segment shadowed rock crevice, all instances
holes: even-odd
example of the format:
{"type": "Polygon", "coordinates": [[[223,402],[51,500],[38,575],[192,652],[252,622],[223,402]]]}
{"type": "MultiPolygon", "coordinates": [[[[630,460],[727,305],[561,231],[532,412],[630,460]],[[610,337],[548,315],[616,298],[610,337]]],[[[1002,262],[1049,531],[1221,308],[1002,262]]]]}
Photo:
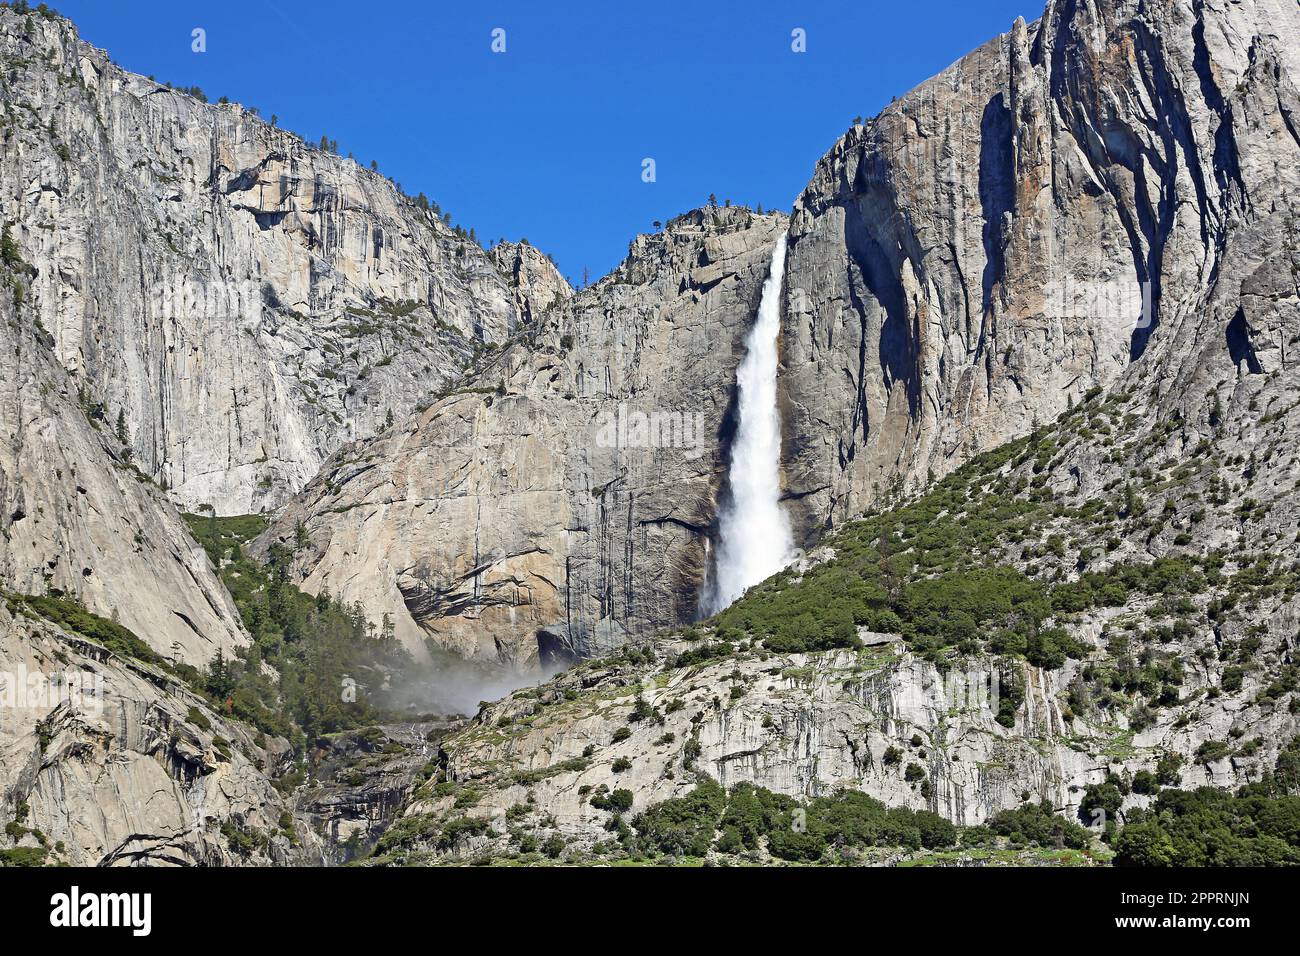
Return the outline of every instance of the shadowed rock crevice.
{"type": "Polygon", "coordinates": [[[979,192],[983,223],[983,243],[986,260],[981,281],[981,297],[979,349],[984,345],[984,318],[991,311],[993,287],[1003,278],[1007,220],[1014,212],[1015,195],[1014,190],[1015,160],[1011,126],[1012,117],[1003,94],[999,92],[986,105],[980,126],[980,165],[979,192]]]}
{"type": "Polygon", "coordinates": [[[1224,332],[1231,361],[1240,369],[1244,361],[1246,372],[1253,375],[1262,374],[1264,370],[1257,356],[1252,343],[1252,331],[1247,322],[1243,311],[1239,308],[1224,332]]]}

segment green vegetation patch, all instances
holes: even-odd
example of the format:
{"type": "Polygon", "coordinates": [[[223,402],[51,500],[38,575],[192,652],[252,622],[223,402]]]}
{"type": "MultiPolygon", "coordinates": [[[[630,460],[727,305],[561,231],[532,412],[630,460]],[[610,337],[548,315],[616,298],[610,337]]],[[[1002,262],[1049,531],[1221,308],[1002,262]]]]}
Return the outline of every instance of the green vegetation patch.
{"type": "Polygon", "coordinates": [[[199,689],[223,711],[268,733],[290,737],[299,751],[325,735],[378,723],[383,713],[367,699],[367,682],[377,684],[384,670],[401,671],[410,663],[387,621],[378,629],[366,618],[360,604],[348,606],[325,593],[314,596],[301,591],[288,580],[294,552],[286,545],[272,544],[266,566],[245,553],[246,544],[267,527],[262,516],[217,517],[210,515],[185,515],[192,534],[205,549],[236,604],[254,643],[230,659],[219,653],[199,679],[199,689]],[[278,681],[264,673],[264,662],[280,676],[278,681]]]}
{"type": "Polygon", "coordinates": [[[66,596],[53,594],[40,596],[6,594],[5,598],[9,613],[44,619],[71,633],[78,634],[103,646],[118,656],[169,668],[170,664],[132,631],[119,623],[91,612],[75,599],[66,596]]]}
{"type": "Polygon", "coordinates": [[[845,790],[804,803],[745,782],[727,792],[713,780],[705,778],[687,795],[658,803],[635,817],[632,823],[641,849],[676,856],[702,857],[711,849],[730,854],[759,850],[763,845],[772,856],[791,862],[817,862],[830,850],[874,847],[937,848],[957,845],[958,828],[934,812],[890,807],[859,791],[845,790]]]}

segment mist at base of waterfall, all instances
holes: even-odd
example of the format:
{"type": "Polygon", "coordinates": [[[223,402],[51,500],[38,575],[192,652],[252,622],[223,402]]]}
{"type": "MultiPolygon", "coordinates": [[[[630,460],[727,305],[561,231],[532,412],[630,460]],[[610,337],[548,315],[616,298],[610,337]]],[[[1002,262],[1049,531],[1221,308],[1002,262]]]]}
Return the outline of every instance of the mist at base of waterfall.
{"type": "Polygon", "coordinates": [[[502,663],[470,659],[426,641],[431,660],[399,672],[371,675],[367,685],[372,701],[394,717],[435,715],[442,717],[470,717],[477,713],[481,703],[500,700],[516,690],[542,683],[564,670],[568,664],[562,662],[540,663],[524,668],[502,663]]]}

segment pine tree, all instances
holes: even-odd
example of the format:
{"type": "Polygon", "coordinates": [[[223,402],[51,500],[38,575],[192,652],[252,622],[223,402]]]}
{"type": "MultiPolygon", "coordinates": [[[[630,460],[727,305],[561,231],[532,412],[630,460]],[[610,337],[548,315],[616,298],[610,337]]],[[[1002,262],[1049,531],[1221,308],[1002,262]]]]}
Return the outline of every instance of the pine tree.
{"type": "Polygon", "coordinates": [[[123,459],[128,463],[131,463],[133,459],[133,449],[130,443],[130,436],[123,410],[119,409],[114,431],[117,438],[123,447],[122,452],[123,459]]]}
{"type": "Polygon", "coordinates": [[[0,260],[7,266],[14,266],[19,264],[22,260],[16,243],[11,234],[10,225],[6,223],[0,236],[0,260]]]}

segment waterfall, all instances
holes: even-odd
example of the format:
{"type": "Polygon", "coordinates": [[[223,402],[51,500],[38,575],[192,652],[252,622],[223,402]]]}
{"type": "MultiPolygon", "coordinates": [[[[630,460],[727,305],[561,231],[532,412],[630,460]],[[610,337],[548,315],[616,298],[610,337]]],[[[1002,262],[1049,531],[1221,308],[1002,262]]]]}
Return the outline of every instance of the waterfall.
{"type": "Polygon", "coordinates": [[[713,577],[701,598],[701,612],[708,616],[725,608],[742,595],[745,590],[784,568],[795,556],[789,519],[780,503],[780,473],[781,431],[776,399],[777,339],[780,328],[781,296],[787,237],[782,233],[775,245],[756,320],[747,339],[745,356],[737,372],[739,424],[731,449],[729,477],[730,496],[719,514],[719,540],[713,577]]]}

